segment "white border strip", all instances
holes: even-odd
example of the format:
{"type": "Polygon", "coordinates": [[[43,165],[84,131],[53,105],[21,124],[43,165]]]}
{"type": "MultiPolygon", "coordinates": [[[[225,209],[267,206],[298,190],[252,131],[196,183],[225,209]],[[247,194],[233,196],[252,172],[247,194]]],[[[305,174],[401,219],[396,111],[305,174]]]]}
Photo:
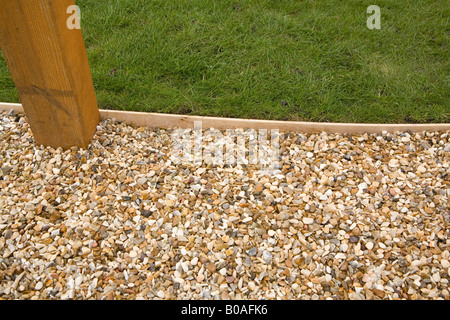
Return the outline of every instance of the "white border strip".
{"type": "MultiPolygon", "coordinates": [[[[432,131],[445,131],[450,130],[450,123],[424,124],[373,124],[351,123],[332,123],[289,121],[282,121],[210,117],[155,113],[125,111],[109,110],[100,109],[101,120],[112,119],[128,124],[139,126],[145,126],[157,128],[194,128],[194,121],[202,121],[202,128],[231,129],[241,128],[262,129],[277,129],[281,132],[294,131],[292,132],[313,133],[323,132],[330,133],[348,133],[352,134],[373,133],[405,131],[409,130],[413,132],[432,131]]],[[[22,105],[15,103],[0,103],[0,111],[8,111],[12,109],[17,113],[24,113],[22,105]]]]}

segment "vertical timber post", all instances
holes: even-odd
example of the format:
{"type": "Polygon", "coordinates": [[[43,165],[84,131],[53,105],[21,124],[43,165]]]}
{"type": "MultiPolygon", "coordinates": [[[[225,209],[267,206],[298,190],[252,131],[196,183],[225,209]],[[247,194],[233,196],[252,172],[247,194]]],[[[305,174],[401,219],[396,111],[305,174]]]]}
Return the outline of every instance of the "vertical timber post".
{"type": "Polygon", "coordinates": [[[87,148],[96,130],[100,117],[82,33],[80,29],[68,29],[67,20],[71,16],[67,12],[68,7],[75,4],[73,0],[0,0],[0,46],[7,63],[36,142],[36,144],[67,149],[73,146],[87,148]]]}

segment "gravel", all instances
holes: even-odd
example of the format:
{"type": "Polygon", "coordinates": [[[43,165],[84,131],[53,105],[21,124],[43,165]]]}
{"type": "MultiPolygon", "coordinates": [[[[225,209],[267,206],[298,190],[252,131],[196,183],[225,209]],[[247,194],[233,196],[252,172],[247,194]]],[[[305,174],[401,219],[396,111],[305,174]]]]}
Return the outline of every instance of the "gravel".
{"type": "Polygon", "coordinates": [[[275,174],[268,174],[256,165],[215,166],[189,163],[174,164],[171,160],[171,130],[129,126],[109,119],[100,123],[95,137],[87,150],[75,148],[65,151],[36,145],[25,117],[2,112],[0,119],[0,299],[7,299],[313,299],[440,299],[449,300],[449,201],[449,132],[406,132],[356,135],[288,133],[280,135],[281,169],[275,174]]]}

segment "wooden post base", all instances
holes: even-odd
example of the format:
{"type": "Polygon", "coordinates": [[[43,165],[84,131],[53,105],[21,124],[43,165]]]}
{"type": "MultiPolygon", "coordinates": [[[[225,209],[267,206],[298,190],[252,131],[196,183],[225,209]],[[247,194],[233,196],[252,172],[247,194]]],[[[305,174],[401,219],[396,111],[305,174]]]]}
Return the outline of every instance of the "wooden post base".
{"type": "Polygon", "coordinates": [[[88,61],[81,30],[76,28],[68,28],[67,21],[71,15],[67,13],[68,7],[75,4],[73,0],[0,0],[0,46],[5,57],[14,82],[18,90],[19,96],[34,136],[36,143],[56,147],[68,148],[72,146],[87,147],[95,132],[100,117],[88,61]]]}

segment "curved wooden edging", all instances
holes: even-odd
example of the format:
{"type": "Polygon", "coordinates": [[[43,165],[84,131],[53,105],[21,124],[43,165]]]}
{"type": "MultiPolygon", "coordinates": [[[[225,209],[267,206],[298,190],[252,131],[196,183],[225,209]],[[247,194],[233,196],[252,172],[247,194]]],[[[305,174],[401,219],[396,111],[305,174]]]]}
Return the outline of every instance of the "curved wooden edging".
{"type": "MultiPolygon", "coordinates": [[[[252,119],[221,118],[217,117],[196,116],[169,114],[140,112],[109,110],[100,109],[100,115],[102,120],[109,119],[114,119],[121,122],[132,125],[164,128],[194,128],[194,121],[201,121],[203,129],[212,128],[225,130],[224,129],[248,128],[255,129],[277,129],[281,132],[292,131],[306,133],[320,132],[333,133],[349,133],[353,134],[391,132],[404,131],[409,130],[413,132],[432,131],[445,131],[450,130],[450,123],[424,124],[372,124],[350,123],[332,123],[289,121],[260,120],[252,119]]],[[[11,103],[0,103],[0,110],[7,111],[12,109],[17,113],[23,113],[24,111],[21,104],[11,103]]]]}

